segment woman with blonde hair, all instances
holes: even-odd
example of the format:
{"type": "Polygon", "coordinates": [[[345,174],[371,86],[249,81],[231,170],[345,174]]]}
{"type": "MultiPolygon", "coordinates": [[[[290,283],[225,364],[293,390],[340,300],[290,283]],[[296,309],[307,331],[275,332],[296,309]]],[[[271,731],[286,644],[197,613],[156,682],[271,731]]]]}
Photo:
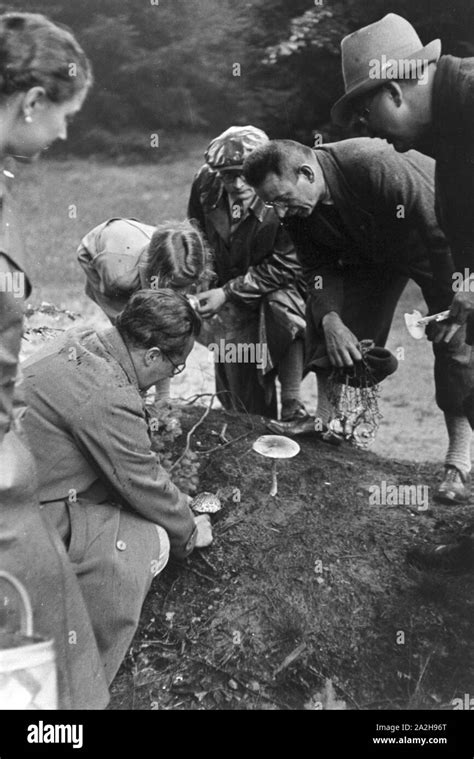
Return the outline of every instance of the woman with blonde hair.
{"type": "Polygon", "coordinates": [[[167,221],[155,227],[132,219],[109,219],[93,229],[83,238],[78,249],[78,260],[86,275],[86,293],[106,314],[113,323],[132,295],[139,289],[149,289],[168,288],[186,293],[194,292],[207,285],[211,275],[209,249],[198,229],[189,221],[167,221]]]}
{"type": "MultiPolygon", "coordinates": [[[[91,230],[83,239],[78,249],[78,260],[86,275],[85,292],[105,313],[113,324],[134,293],[141,289],[169,288],[187,295],[206,288],[213,275],[210,265],[210,251],[200,231],[189,221],[167,221],[155,227],[130,219],[117,218],[108,220],[91,230]]],[[[156,384],[151,394],[155,401],[167,400],[170,396],[170,379],[163,379],[156,384]]]]}
{"type": "MultiPolygon", "coordinates": [[[[20,419],[25,410],[20,401],[19,354],[23,328],[23,301],[32,289],[25,270],[22,251],[7,184],[14,177],[10,167],[0,172],[0,529],[0,568],[12,574],[24,584],[33,604],[35,632],[54,641],[58,666],[59,708],[103,708],[108,702],[108,691],[93,632],[77,580],[58,533],[43,513],[38,499],[34,461],[27,446],[20,419]]],[[[0,156],[3,165],[11,157],[30,162],[57,139],[67,139],[67,123],[80,109],[92,83],[92,71],[86,55],[70,32],[38,14],[12,12],[0,16],[0,156]]],[[[25,704],[8,702],[2,708],[25,708],[25,704]]],[[[42,683],[38,683],[39,694],[33,698],[40,699],[42,683]]],[[[41,708],[41,703],[35,703],[27,708],[41,708]]]]}

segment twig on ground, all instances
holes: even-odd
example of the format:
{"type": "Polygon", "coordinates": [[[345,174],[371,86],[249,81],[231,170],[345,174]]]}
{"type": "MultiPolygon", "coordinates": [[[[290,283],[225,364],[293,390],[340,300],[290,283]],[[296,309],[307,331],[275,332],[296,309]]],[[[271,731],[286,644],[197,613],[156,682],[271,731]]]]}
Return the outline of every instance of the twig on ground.
{"type": "Polygon", "coordinates": [[[218,532],[219,536],[220,536],[230,529],[231,529],[240,523],[244,521],[245,521],[245,517],[241,517],[243,518],[236,519],[227,524],[223,522],[222,526],[218,524],[217,524],[215,529],[216,535],[218,532]]]}
{"type": "Polygon", "coordinates": [[[193,567],[180,563],[175,564],[179,567],[189,571],[215,584],[215,582],[216,578],[212,578],[209,576],[201,572],[193,567]]]}
{"type": "Polygon", "coordinates": [[[211,563],[203,554],[202,552],[198,552],[196,555],[200,560],[204,562],[211,570],[217,574],[218,570],[216,566],[211,563]]]}
{"type": "Polygon", "coordinates": [[[283,671],[295,661],[303,654],[306,649],[306,642],[303,642],[292,651],[274,671],[273,674],[274,678],[283,671]]]}
{"type": "Polygon", "coordinates": [[[204,420],[208,415],[212,408],[212,402],[216,394],[214,394],[209,405],[206,409],[204,413],[198,421],[190,430],[187,435],[186,441],[186,445],[184,450],[178,458],[173,464],[170,468],[170,472],[174,470],[177,465],[178,465],[188,452],[190,448],[191,437],[198,427],[202,424],[204,420]]]}
{"type": "Polygon", "coordinates": [[[221,444],[210,449],[199,451],[199,455],[209,454],[218,450],[220,451],[224,448],[235,443],[251,434],[254,430],[250,430],[250,431],[239,436],[223,444],[221,444]]]}
{"type": "Polygon", "coordinates": [[[231,442],[225,436],[225,435],[228,425],[227,423],[224,423],[222,427],[221,431],[218,436],[222,444],[227,444],[225,443],[231,442]]]}
{"type": "Polygon", "coordinates": [[[234,673],[230,673],[222,667],[214,664],[205,658],[203,659],[192,657],[185,654],[185,658],[198,664],[203,664],[218,672],[225,675],[227,678],[235,680],[240,686],[249,692],[255,697],[257,697],[271,703],[275,703],[286,708],[289,708],[287,704],[274,697],[267,696],[261,691],[256,692],[248,686],[234,673]]]}
{"type": "Polygon", "coordinates": [[[353,696],[341,685],[339,680],[335,677],[330,678],[326,675],[315,668],[311,665],[307,665],[307,669],[324,681],[329,679],[333,681],[336,686],[346,698],[350,700],[356,706],[358,710],[362,709],[353,696]]]}

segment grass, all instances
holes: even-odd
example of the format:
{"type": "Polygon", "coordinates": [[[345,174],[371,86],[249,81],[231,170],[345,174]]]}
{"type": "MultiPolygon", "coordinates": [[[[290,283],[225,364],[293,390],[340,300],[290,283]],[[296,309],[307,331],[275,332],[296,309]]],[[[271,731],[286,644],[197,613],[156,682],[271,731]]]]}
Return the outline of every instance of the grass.
{"type": "MultiPolygon", "coordinates": [[[[192,177],[201,164],[206,140],[194,137],[179,160],[173,157],[158,165],[144,164],[129,166],[98,163],[94,161],[74,160],[63,163],[44,160],[31,167],[18,167],[18,198],[22,209],[21,215],[34,289],[30,302],[50,301],[78,312],[94,323],[105,323],[101,311],[85,297],[82,271],[76,261],[76,249],[82,237],[98,223],[115,216],[134,217],[149,223],[175,218],[184,218],[192,177]]],[[[403,311],[424,305],[419,289],[414,284],[407,289],[398,307],[388,345],[392,351],[402,346],[406,354],[396,374],[384,381],[381,404],[384,417],[373,450],[383,456],[422,461],[428,459],[441,462],[447,442],[442,415],[435,403],[431,348],[426,341],[414,341],[406,331],[403,320],[403,311]]],[[[206,350],[198,345],[190,361],[190,369],[175,382],[174,393],[179,396],[213,391],[213,370],[206,350]]],[[[314,378],[311,374],[303,384],[303,397],[309,409],[314,411],[316,403],[316,390],[314,378]]]]}

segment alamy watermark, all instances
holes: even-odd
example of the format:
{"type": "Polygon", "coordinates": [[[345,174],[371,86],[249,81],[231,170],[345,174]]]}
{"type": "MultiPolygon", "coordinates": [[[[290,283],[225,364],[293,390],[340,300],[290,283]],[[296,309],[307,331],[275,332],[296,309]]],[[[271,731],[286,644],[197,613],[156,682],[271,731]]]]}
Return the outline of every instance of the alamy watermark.
{"type": "Polygon", "coordinates": [[[212,343],[207,346],[213,355],[213,359],[215,363],[244,364],[254,364],[260,369],[266,369],[268,358],[268,347],[266,343],[235,343],[229,342],[222,338],[218,343],[212,343]]]}
{"type": "Polygon", "coordinates": [[[426,511],[429,507],[429,488],[425,485],[392,485],[383,480],[379,485],[373,485],[369,487],[369,505],[406,506],[413,506],[419,511],[426,511]]]}
{"type": "Polygon", "coordinates": [[[25,276],[23,272],[17,271],[5,272],[0,273],[0,293],[10,293],[17,298],[24,298],[25,292],[25,276]]]}
{"type": "Polygon", "coordinates": [[[418,84],[426,84],[428,80],[428,65],[429,61],[426,59],[395,59],[389,58],[383,53],[380,59],[371,59],[369,62],[369,78],[380,80],[397,80],[410,79],[417,80],[418,84]]]}

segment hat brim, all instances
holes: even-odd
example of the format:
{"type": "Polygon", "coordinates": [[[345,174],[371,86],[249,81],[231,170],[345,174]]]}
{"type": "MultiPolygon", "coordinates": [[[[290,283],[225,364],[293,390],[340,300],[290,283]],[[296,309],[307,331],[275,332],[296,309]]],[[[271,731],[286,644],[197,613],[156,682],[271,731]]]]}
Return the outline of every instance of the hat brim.
{"type": "MultiPolygon", "coordinates": [[[[333,122],[337,125],[343,127],[348,125],[352,116],[352,104],[354,100],[372,90],[381,87],[389,80],[385,80],[368,78],[365,81],[355,86],[342,96],[334,105],[331,110],[331,117],[333,122]]],[[[420,58],[426,59],[429,63],[438,61],[441,54],[441,39],[436,39],[418,51],[416,51],[409,56],[405,56],[405,59],[420,58]]]]}

